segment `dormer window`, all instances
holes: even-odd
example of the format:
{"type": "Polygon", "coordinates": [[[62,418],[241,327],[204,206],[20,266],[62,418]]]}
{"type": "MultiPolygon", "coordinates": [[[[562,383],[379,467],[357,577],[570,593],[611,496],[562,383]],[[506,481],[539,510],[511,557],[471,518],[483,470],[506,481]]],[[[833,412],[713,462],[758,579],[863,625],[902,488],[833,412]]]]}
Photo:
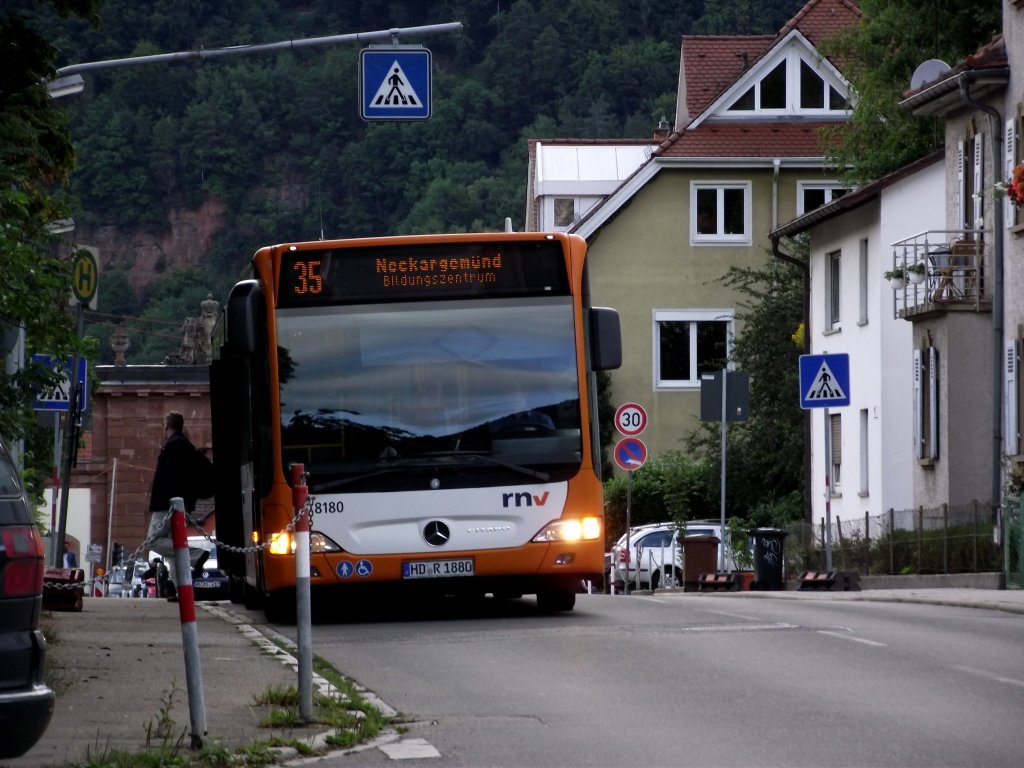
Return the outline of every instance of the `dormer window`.
{"type": "Polygon", "coordinates": [[[845,86],[839,79],[826,76],[802,56],[793,46],[776,65],[754,82],[725,109],[732,114],[747,112],[790,114],[810,113],[819,115],[847,111],[849,104],[843,93],[845,86]]]}

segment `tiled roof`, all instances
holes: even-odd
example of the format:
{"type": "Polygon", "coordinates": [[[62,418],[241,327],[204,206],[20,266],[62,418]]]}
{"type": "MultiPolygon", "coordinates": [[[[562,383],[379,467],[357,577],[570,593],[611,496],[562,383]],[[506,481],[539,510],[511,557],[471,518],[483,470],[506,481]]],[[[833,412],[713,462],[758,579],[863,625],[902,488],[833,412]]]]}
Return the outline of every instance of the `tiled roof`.
{"type": "Polygon", "coordinates": [[[767,122],[704,123],[694,130],[675,135],[656,150],[654,154],[664,157],[692,157],[696,158],[713,157],[821,157],[825,154],[819,134],[821,128],[837,126],[835,122],[780,121],[767,122]]]}
{"type": "Polygon", "coordinates": [[[684,36],[682,42],[683,66],[681,76],[685,78],[686,109],[690,117],[695,117],[703,112],[717,96],[730,86],[756,61],[763,55],[775,38],[771,36],[684,36]]]}
{"type": "Polygon", "coordinates": [[[779,31],[778,37],[783,38],[793,29],[797,29],[816,47],[833,34],[849,26],[862,16],[862,12],[855,0],[810,0],[779,31]]]}
{"type": "Polygon", "coordinates": [[[993,37],[991,41],[975,52],[967,56],[953,67],[933,80],[921,83],[917,88],[904,90],[904,97],[908,97],[944,80],[951,80],[963,72],[1002,69],[1008,67],[1008,55],[1003,34],[999,33],[993,37]]]}

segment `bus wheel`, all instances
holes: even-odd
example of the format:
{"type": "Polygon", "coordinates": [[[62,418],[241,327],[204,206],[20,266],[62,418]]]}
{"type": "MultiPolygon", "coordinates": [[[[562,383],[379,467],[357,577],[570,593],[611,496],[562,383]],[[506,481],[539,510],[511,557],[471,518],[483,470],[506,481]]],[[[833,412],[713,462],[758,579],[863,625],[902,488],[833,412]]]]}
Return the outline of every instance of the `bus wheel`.
{"type": "Polygon", "coordinates": [[[264,611],[268,622],[279,624],[295,624],[297,619],[296,595],[294,590],[285,589],[268,592],[264,602],[264,611]]]}
{"type": "Polygon", "coordinates": [[[229,599],[232,604],[240,604],[244,603],[244,586],[243,579],[235,576],[229,576],[229,599]]]}
{"type": "Polygon", "coordinates": [[[574,592],[566,590],[553,590],[537,593],[537,606],[540,611],[546,613],[571,611],[575,604],[576,596],[574,592]]]}
{"type": "Polygon", "coordinates": [[[243,580],[241,586],[242,598],[242,602],[245,608],[249,610],[257,610],[262,607],[263,602],[257,589],[250,586],[247,582],[243,580]]]}

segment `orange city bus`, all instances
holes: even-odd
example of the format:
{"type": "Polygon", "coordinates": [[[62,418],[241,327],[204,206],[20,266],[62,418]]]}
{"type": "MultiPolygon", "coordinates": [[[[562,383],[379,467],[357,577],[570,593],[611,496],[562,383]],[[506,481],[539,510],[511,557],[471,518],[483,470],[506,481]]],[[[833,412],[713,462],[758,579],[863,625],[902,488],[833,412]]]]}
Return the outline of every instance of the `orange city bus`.
{"type": "Polygon", "coordinates": [[[514,597],[535,593],[540,611],[572,610],[581,581],[602,575],[604,542],[595,371],[617,368],[622,360],[618,313],[589,305],[583,239],[560,233],[491,233],[376,238],[284,244],[260,249],[252,259],[252,278],[234,285],[226,305],[219,353],[211,368],[213,436],[219,476],[216,503],[219,564],[231,577],[233,600],[264,609],[272,621],[294,616],[295,578],[291,466],[304,465],[310,497],[311,589],[315,599],[332,590],[366,590],[395,587],[403,591],[514,597]]]}

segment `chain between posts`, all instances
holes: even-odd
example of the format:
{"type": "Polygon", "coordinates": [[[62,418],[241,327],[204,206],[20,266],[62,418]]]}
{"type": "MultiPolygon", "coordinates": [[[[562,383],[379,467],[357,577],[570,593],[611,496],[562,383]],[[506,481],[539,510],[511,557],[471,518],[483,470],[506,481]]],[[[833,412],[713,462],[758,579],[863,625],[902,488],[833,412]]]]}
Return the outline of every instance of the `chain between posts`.
{"type": "MultiPolygon", "coordinates": [[[[243,554],[261,552],[271,545],[269,541],[245,547],[239,547],[221,542],[201,529],[202,521],[193,517],[190,513],[186,512],[185,517],[187,523],[199,532],[201,536],[222,550],[243,554]]],[[[92,589],[97,585],[106,585],[110,574],[78,582],[66,583],[46,582],[47,590],[63,590],[92,589]]],[[[293,533],[297,523],[303,514],[308,516],[310,529],[312,529],[313,506],[316,498],[312,495],[308,495],[305,503],[285,526],[285,531],[293,533]]],[[[125,559],[129,562],[134,562],[144,553],[148,551],[152,542],[164,535],[163,524],[154,534],[148,537],[125,559]]],[[[169,510],[164,522],[169,526],[171,514],[173,510],[169,510]]]]}

